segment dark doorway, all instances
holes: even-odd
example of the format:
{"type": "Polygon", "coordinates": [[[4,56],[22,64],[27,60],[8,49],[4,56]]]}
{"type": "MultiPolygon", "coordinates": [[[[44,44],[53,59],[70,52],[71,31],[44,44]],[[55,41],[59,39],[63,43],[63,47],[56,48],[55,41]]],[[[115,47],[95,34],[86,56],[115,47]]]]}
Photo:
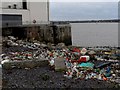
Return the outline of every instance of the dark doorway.
{"type": "Polygon", "coordinates": [[[15,27],[12,32],[12,34],[14,37],[18,37],[18,39],[23,39],[27,38],[27,31],[22,27],[17,28],[19,27],[15,27]]]}

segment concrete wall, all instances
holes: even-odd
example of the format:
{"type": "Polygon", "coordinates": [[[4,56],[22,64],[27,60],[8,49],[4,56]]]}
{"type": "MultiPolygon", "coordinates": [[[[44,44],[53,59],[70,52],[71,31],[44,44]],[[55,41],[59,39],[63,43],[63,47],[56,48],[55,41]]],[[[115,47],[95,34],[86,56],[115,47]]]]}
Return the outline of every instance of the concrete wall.
{"type": "Polygon", "coordinates": [[[45,22],[43,21],[49,21],[48,18],[49,20],[48,12],[49,14],[47,4],[49,3],[46,2],[29,2],[28,5],[29,3],[28,8],[30,11],[30,18],[32,23],[34,19],[35,21],[36,19],[36,23],[43,22],[41,21],[45,22]]]}
{"type": "Polygon", "coordinates": [[[63,42],[64,43],[67,45],[71,45],[71,28],[69,24],[64,24],[66,25],[62,24],[60,25],[46,24],[42,24],[40,25],[28,25],[13,27],[3,27],[2,30],[2,36],[6,37],[7,36],[11,36],[11,35],[19,38],[20,39],[27,39],[31,41],[32,40],[37,40],[43,42],[50,43],[48,42],[52,43],[56,43],[55,44],[63,42]]]}
{"type": "Polygon", "coordinates": [[[116,46],[117,48],[118,44],[118,23],[104,23],[98,22],[100,23],[71,23],[72,39],[72,45],[79,46],[114,46],[112,47],[116,46]]]}
{"type": "Polygon", "coordinates": [[[49,20],[49,3],[47,1],[49,0],[44,0],[44,2],[40,1],[35,2],[30,0],[26,0],[27,2],[27,9],[23,9],[22,4],[22,2],[23,0],[18,1],[18,0],[16,2],[12,2],[16,0],[11,0],[7,2],[2,1],[2,6],[0,6],[0,9],[2,9],[2,13],[1,11],[0,14],[18,14],[22,15],[22,20],[23,24],[33,24],[34,19],[36,22],[36,23],[40,23],[38,24],[43,23],[47,23],[49,20]],[[13,4],[17,4],[17,8],[15,9],[13,9],[13,4]],[[8,5],[11,5],[12,6],[10,10],[8,7],[8,5]]]}
{"type": "Polygon", "coordinates": [[[22,8],[22,0],[18,0],[20,1],[18,2],[14,0],[10,0],[7,2],[2,2],[2,8],[8,8],[9,4],[11,7],[12,8],[13,8],[13,4],[16,4],[17,6],[17,8],[22,8]],[[10,1],[11,1],[11,2],[10,3],[10,1]]]}
{"type": "MultiPolygon", "coordinates": [[[[3,9],[2,12],[2,14],[9,14],[22,15],[22,20],[23,24],[29,24],[30,20],[30,11],[29,10],[25,10],[21,9],[23,10],[19,9],[3,9]]],[[[11,22],[12,22],[12,21],[11,20],[11,22]]]]}
{"type": "Polygon", "coordinates": [[[31,40],[35,39],[40,41],[43,42],[43,41],[48,42],[54,43],[54,40],[52,34],[53,36],[53,30],[50,26],[49,24],[40,24],[42,25],[33,26],[29,26],[25,27],[25,29],[27,32],[27,38],[31,40]]]}
{"type": "Polygon", "coordinates": [[[71,25],[69,24],[59,24],[55,25],[55,27],[53,29],[54,33],[54,37],[55,43],[63,42],[64,43],[67,45],[71,45],[72,41],[71,40],[71,25]]]}

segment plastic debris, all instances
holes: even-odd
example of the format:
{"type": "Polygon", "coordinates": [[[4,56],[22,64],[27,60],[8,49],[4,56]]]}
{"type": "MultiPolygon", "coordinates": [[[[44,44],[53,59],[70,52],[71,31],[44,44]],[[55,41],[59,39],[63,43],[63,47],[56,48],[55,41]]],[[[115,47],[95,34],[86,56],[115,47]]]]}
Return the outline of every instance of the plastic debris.
{"type": "Polygon", "coordinates": [[[77,67],[82,67],[93,68],[94,66],[94,64],[89,62],[85,63],[82,63],[77,65],[77,67]]]}
{"type": "Polygon", "coordinates": [[[84,55],[87,53],[87,49],[85,48],[84,47],[81,51],[81,54],[84,55]]]}
{"type": "Polygon", "coordinates": [[[3,64],[10,61],[11,60],[5,60],[1,61],[1,64],[3,64]]]}
{"type": "Polygon", "coordinates": [[[94,78],[100,80],[105,80],[103,81],[111,80],[116,81],[113,79],[116,79],[118,75],[119,71],[119,63],[118,63],[120,59],[120,50],[115,48],[93,47],[95,48],[84,48],[74,47],[70,46],[70,47],[64,45],[66,44],[62,43],[59,43],[59,44],[55,46],[54,44],[49,43],[47,44],[35,41],[33,42],[31,42],[23,40],[16,40],[18,39],[12,36],[8,36],[8,40],[2,40],[7,43],[5,44],[8,48],[11,47],[19,47],[24,49],[19,49],[15,51],[11,49],[11,50],[0,55],[1,65],[0,67],[2,68],[2,65],[6,62],[17,60],[34,60],[47,59],[51,68],[56,70],[59,69],[64,69],[65,73],[64,77],[71,78],[89,79],[93,79],[94,78]]]}

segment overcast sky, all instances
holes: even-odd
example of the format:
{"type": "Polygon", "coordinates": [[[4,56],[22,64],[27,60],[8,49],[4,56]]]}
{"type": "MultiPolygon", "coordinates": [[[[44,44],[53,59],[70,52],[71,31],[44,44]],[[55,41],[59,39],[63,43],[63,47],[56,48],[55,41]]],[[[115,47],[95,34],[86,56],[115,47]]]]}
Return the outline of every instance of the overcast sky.
{"type": "Polygon", "coordinates": [[[118,1],[120,0],[84,0],[84,3],[83,0],[69,0],[71,2],[68,2],[68,0],[58,0],[60,1],[56,0],[50,0],[50,20],[58,20],[62,21],[67,20],[89,20],[93,19],[91,20],[102,19],[117,19],[118,17],[118,1]]]}

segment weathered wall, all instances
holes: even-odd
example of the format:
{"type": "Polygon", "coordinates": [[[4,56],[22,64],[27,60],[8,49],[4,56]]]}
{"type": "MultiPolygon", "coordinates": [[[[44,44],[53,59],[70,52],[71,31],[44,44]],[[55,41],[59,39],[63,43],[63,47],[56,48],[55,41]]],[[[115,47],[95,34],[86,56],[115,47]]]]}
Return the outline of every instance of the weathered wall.
{"type": "Polygon", "coordinates": [[[39,23],[43,21],[43,22],[46,21],[46,22],[49,21],[49,14],[48,9],[49,9],[47,5],[48,5],[47,0],[44,0],[44,2],[39,2],[41,1],[36,2],[32,1],[34,2],[29,2],[28,4],[28,8],[30,11],[30,21],[33,22],[31,21],[36,20],[36,23],[39,23]]]}
{"type": "MultiPolygon", "coordinates": [[[[2,9],[2,13],[0,13],[1,14],[3,14],[10,15],[8,14],[13,15],[22,15],[22,23],[25,24],[29,24],[30,21],[31,23],[30,18],[30,13],[29,15],[30,11],[29,10],[17,9],[2,9]]],[[[12,22],[12,21],[11,20],[11,22],[12,22]]]]}
{"type": "Polygon", "coordinates": [[[1,11],[0,14],[6,14],[10,15],[8,14],[22,15],[22,24],[32,24],[34,20],[35,20],[37,24],[42,23],[48,23],[49,19],[49,4],[48,0],[36,0],[38,1],[34,0],[26,0],[27,2],[27,9],[23,9],[22,5],[22,1],[24,0],[7,0],[9,1],[5,0],[2,0],[2,2],[0,2],[2,5],[0,5],[0,9],[2,9],[2,13],[1,11]],[[13,9],[13,5],[16,4],[17,6],[17,8],[15,9],[13,9]],[[12,8],[8,8],[9,4],[11,7],[12,8]]]}
{"type": "Polygon", "coordinates": [[[14,36],[20,38],[18,39],[23,39],[27,37],[26,32],[24,27],[6,27],[2,28],[2,36],[6,37],[7,36],[11,36],[9,35],[14,36]]]}
{"type": "Polygon", "coordinates": [[[62,42],[67,44],[65,45],[71,45],[71,41],[72,43],[71,38],[71,26],[68,24],[56,24],[58,25],[54,25],[53,29],[54,33],[54,37],[55,43],[57,43],[62,42]]]}
{"type": "Polygon", "coordinates": [[[27,32],[27,38],[32,40],[33,39],[39,40],[40,41],[50,42],[54,43],[53,37],[52,36],[53,32],[51,27],[49,26],[51,25],[46,25],[42,24],[44,25],[34,26],[26,27],[25,29],[27,32]]]}
{"type": "Polygon", "coordinates": [[[71,26],[68,24],[52,25],[54,24],[43,24],[39,25],[28,25],[16,27],[6,27],[2,28],[2,36],[5,36],[3,37],[7,36],[12,35],[19,38],[20,39],[25,39],[27,38],[29,40],[34,40],[34,39],[39,41],[49,43],[47,42],[55,43],[55,44],[63,42],[64,43],[67,45],[71,45],[71,26]]]}

